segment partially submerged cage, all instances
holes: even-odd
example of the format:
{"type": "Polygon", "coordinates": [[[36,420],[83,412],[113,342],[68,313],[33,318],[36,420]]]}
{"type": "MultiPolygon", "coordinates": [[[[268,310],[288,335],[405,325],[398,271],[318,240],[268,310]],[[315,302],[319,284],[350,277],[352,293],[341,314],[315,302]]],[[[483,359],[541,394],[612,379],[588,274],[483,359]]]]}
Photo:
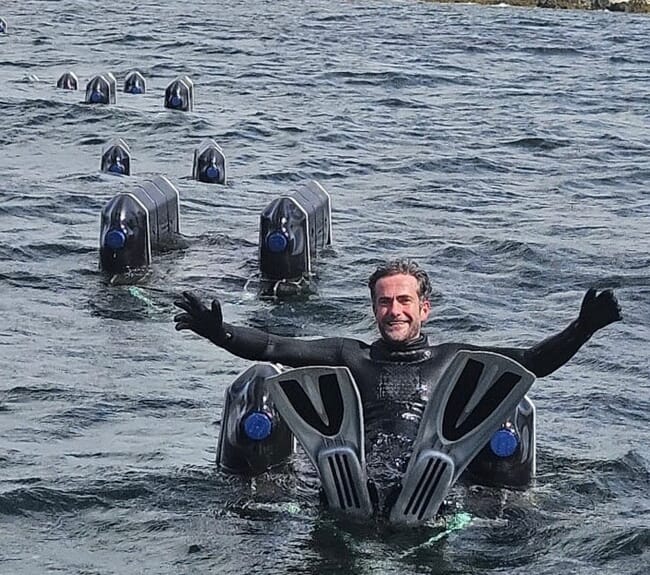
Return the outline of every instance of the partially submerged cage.
{"type": "Polygon", "coordinates": [[[179,77],[170,83],[165,90],[164,103],[164,107],[169,109],[192,112],[194,104],[194,85],[192,80],[186,75],[179,77]]]}
{"type": "Polygon", "coordinates": [[[117,193],[102,209],[100,227],[100,266],[103,271],[112,274],[119,274],[148,267],[152,261],[152,253],[172,243],[180,232],[179,192],[165,176],[157,176],[151,180],[134,187],[133,191],[117,193]]]}
{"type": "Polygon", "coordinates": [[[89,104],[115,104],[116,100],[116,79],[112,73],[108,72],[93,77],[87,84],[85,95],[85,102],[89,104]]]}
{"type": "Polygon", "coordinates": [[[227,176],[226,172],[227,168],[226,159],[222,149],[213,139],[208,139],[195,149],[194,154],[192,176],[195,180],[207,183],[226,184],[227,176]]]}
{"type": "Polygon", "coordinates": [[[274,199],[266,207],[261,213],[259,233],[259,267],[263,285],[263,291],[278,295],[298,293],[309,284],[317,255],[322,249],[331,244],[332,238],[331,213],[331,199],[329,194],[316,180],[311,180],[294,193],[274,199]]]}
{"type": "Polygon", "coordinates": [[[131,175],[131,154],[129,146],[123,139],[119,138],[110,141],[104,149],[102,153],[101,164],[101,171],[112,174],[123,175],[131,175]]]}

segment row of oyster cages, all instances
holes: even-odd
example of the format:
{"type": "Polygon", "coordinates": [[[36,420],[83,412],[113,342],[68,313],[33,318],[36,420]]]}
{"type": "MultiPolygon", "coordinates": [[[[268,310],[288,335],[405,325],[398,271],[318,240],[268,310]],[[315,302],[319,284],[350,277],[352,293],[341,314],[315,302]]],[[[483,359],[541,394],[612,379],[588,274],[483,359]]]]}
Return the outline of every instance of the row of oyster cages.
{"type": "MultiPolygon", "coordinates": [[[[181,75],[171,82],[165,89],[164,106],[170,109],[189,112],[193,110],[194,104],[194,82],[186,75],[181,75]]],[[[86,85],[84,102],[88,104],[116,104],[117,82],[115,76],[110,72],[105,73],[98,74],[91,78],[86,85]]],[[[124,82],[123,92],[136,95],[146,93],[146,81],[141,72],[134,70],[126,75],[124,82]]],[[[73,71],[66,71],[58,78],[56,86],[60,89],[79,90],[79,79],[73,71]]]]}

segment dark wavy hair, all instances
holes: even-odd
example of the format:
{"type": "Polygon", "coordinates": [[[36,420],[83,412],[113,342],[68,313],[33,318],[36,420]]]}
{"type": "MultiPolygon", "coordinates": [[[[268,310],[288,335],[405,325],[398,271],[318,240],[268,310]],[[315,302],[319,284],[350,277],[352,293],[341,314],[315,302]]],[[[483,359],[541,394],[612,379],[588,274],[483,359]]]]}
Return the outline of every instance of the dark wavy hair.
{"type": "Polygon", "coordinates": [[[413,276],[417,280],[418,286],[418,295],[421,301],[429,299],[432,291],[430,280],[427,274],[416,262],[406,259],[396,259],[385,263],[379,266],[370,277],[368,281],[368,286],[370,290],[373,306],[375,301],[375,290],[377,281],[384,277],[401,274],[413,276]]]}

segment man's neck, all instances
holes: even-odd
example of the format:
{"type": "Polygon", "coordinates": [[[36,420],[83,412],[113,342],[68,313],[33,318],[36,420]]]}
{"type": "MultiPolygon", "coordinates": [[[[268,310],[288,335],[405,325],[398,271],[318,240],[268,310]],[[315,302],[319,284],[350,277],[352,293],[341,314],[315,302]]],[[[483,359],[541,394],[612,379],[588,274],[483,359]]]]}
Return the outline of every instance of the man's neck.
{"type": "Polygon", "coordinates": [[[421,333],[419,336],[407,342],[390,342],[382,338],[374,342],[372,346],[372,358],[378,361],[410,362],[417,361],[421,361],[428,358],[427,353],[427,349],[429,345],[427,336],[421,333]]]}

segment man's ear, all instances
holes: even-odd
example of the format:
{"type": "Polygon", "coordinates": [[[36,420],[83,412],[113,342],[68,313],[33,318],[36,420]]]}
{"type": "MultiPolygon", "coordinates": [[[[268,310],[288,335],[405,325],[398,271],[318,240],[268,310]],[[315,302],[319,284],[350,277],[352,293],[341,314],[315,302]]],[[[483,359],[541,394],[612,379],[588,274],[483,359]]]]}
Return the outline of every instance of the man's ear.
{"type": "Polygon", "coordinates": [[[431,309],[431,305],[429,300],[427,299],[426,299],[421,302],[420,307],[421,321],[425,321],[428,317],[430,313],[431,309]]]}

